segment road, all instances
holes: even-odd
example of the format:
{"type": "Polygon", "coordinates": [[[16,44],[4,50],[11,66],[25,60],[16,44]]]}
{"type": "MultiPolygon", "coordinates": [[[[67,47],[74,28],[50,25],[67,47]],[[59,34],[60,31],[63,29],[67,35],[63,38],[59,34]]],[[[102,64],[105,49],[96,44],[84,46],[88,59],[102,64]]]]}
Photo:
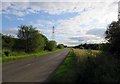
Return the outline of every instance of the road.
{"type": "Polygon", "coordinates": [[[58,67],[63,61],[69,52],[70,49],[65,49],[48,55],[47,55],[40,57],[34,57],[18,60],[13,61],[9,62],[3,64],[2,68],[3,80],[2,78],[3,82],[47,82],[58,67]]]}

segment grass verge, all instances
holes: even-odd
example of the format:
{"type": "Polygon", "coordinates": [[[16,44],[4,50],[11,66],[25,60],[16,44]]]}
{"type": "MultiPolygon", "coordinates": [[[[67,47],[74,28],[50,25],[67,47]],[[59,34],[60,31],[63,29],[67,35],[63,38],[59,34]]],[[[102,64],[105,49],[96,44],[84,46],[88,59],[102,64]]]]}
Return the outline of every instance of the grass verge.
{"type": "Polygon", "coordinates": [[[56,52],[60,51],[61,50],[63,49],[57,49],[53,51],[42,51],[35,53],[27,54],[29,53],[19,53],[19,54],[18,56],[18,52],[16,56],[2,56],[2,62],[4,63],[9,61],[13,61],[13,60],[26,58],[31,57],[38,57],[42,56],[56,52]]]}
{"type": "Polygon", "coordinates": [[[75,73],[76,69],[76,58],[74,53],[73,50],[71,50],[64,62],[57,70],[55,74],[53,76],[50,82],[71,82],[75,81],[76,75],[76,71],[75,73]]]}
{"type": "Polygon", "coordinates": [[[107,53],[99,51],[90,50],[86,50],[74,49],[74,51],[78,59],[79,60],[77,64],[80,66],[77,67],[78,77],[76,81],[79,82],[120,82],[120,64],[119,59],[114,58],[113,56],[107,53]],[[82,53],[84,54],[81,54],[82,53]]]}
{"type": "Polygon", "coordinates": [[[65,61],[58,69],[51,80],[51,82],[89,82],[87,83],[92,82],[108,82],[106,83],[113,82],[120,82],[120,63],[119,59],[115,58],[114,56],[104,52],[97,50],[92,50],[78,49],[74,49],[72,50],[71,50],[65,61]]]}

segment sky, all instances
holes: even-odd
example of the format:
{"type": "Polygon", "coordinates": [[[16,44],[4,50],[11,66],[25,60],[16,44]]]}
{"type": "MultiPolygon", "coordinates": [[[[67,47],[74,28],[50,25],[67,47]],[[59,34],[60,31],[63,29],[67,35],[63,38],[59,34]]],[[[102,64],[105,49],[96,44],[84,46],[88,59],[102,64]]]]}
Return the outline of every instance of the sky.
{"type": "Polygon", "coordinates": [[[54,40],[56,40],[58,44],[61,43],[66,44],[64,45],[72,46],[81,44],[86,43],[101,43],[105,42],[105,38],[104,40],[105,35],[104,33],[108,26],[112,21],[117,21],[118,19],[118,5],[117,0],[95,0],[91,1],[91,2],[87,0],[85,1],[82,0],[78,2],[72,2],[74,1],[68,2],[67,3],[68,0],[65,2],[34,2],[36,1],[33,2],[29,0],[25,0],[20,2],[13,2],[14,0],[10,2],[9,2],[6,0],[3,1],[5,2],[2,2],[2,10],[0,11],[0,15],[2,15],[2,33],[4,34],[16,36],[18,31],[18,26],[23,25],[33,25],[33,27],[35,27],[50,40],[52,40],[52,29],[54,25],[55,31],[54,36],[54,40]]]}

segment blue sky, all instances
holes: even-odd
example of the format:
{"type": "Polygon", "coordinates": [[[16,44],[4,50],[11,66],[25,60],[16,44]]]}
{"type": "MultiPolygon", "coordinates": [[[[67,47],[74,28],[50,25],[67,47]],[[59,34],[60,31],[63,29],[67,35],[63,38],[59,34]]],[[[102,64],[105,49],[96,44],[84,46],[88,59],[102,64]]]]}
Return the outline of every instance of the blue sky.
{"type": "MultiPolygon", "coordinates": [[[[2,21],[3,25],[3,30],[6,29],[8,29],[10,27],[16,27],[21,24],[26,25],[30,25],[30,22],[34,22],[38,20],[44,21],[42,20],[46,21],[50,21],[54,22],[59,20],[62,19],[69,19],[70,18],[79,15],[76,13],[66,13],[58,15],[51,15],[47,13],[43,12],[41,12],[37,14],[29,14],[25,16],[19,17],[15,15],[9,14],[4,14],[2,15],[3,23],[2,21]],[[7,26],[6,24],[7,21],[7,26]]],[[[44,27],[46,26],[45,24],[44,27]]]]}
{"type": "Polygon", "coordinates": [[[109,24],[113,21],[115,21],[117,20],[118,10],[118,6],[117,2],[112,1],[110,2],[105,2],[101,1],[103,2],[79,2],[75,3],[71,2],[2,2],[2,14],[1,12],[2,18],[2,33],[7,34],[13,35],[15,36],[17,34],[18,26],[23,25],[32,25],[35,27],[50,40],[52,39],[52,27],[55,26],[55,40],[59,43],[63,43],[69,46],[76,45],[83,43],[100,43],[105,41],[104,38],[104,33],[106,29],[108,24],[109,24]]]}

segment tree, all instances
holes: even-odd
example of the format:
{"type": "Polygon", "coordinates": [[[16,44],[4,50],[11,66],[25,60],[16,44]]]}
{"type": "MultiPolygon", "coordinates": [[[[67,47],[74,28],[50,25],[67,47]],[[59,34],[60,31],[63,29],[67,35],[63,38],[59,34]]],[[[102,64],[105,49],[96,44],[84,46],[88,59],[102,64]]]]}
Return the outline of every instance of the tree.
{"type": "Polygon", "coordinates": [[[44,35],[40,34],[38,30],[35,30],[37,29],[32,26],[28,26],[23,25],[19,26],[20,29],[18,31],[18,40],[17,44],[20,49],[22,49],[26,52],[34,52],[39,50],[43,50],[45,48],[47,39],[44,35]]]}
{"type": "Polygon", "coordinates": [[[48,42],[48,41],[47,37],[41,34],[41,35],[44,39],[45,45],[44,46],[44,50],[46,50],[48,42]]]}
{"type": "Polygon", "coordinates": [[[12,48],[14,44],[14,38],[12,36],[2,35],[2,48],[12,49],[12,48]]]}
{"type": "Polygon", "coordinates": [[[107,40],[110,45],[109,47],[109,51],[113,53],[119,53],[120,49],[120,21],[115,22],[115,21],[111,23],[108,27],[105,33],[106,35],[105,39],[107,40]]]}
{"type": "Polygon", "coordinates": [[[57,48],[58,47],[60,49],[64,48],[64,45],[62,44],[58,44],[57,48]]]}
{"type": "Polygon", "coordinates": [[[50,51],[53,51],[56,47],[56,41],[49,41],[47,44],[46,49],[50,51]]]}

